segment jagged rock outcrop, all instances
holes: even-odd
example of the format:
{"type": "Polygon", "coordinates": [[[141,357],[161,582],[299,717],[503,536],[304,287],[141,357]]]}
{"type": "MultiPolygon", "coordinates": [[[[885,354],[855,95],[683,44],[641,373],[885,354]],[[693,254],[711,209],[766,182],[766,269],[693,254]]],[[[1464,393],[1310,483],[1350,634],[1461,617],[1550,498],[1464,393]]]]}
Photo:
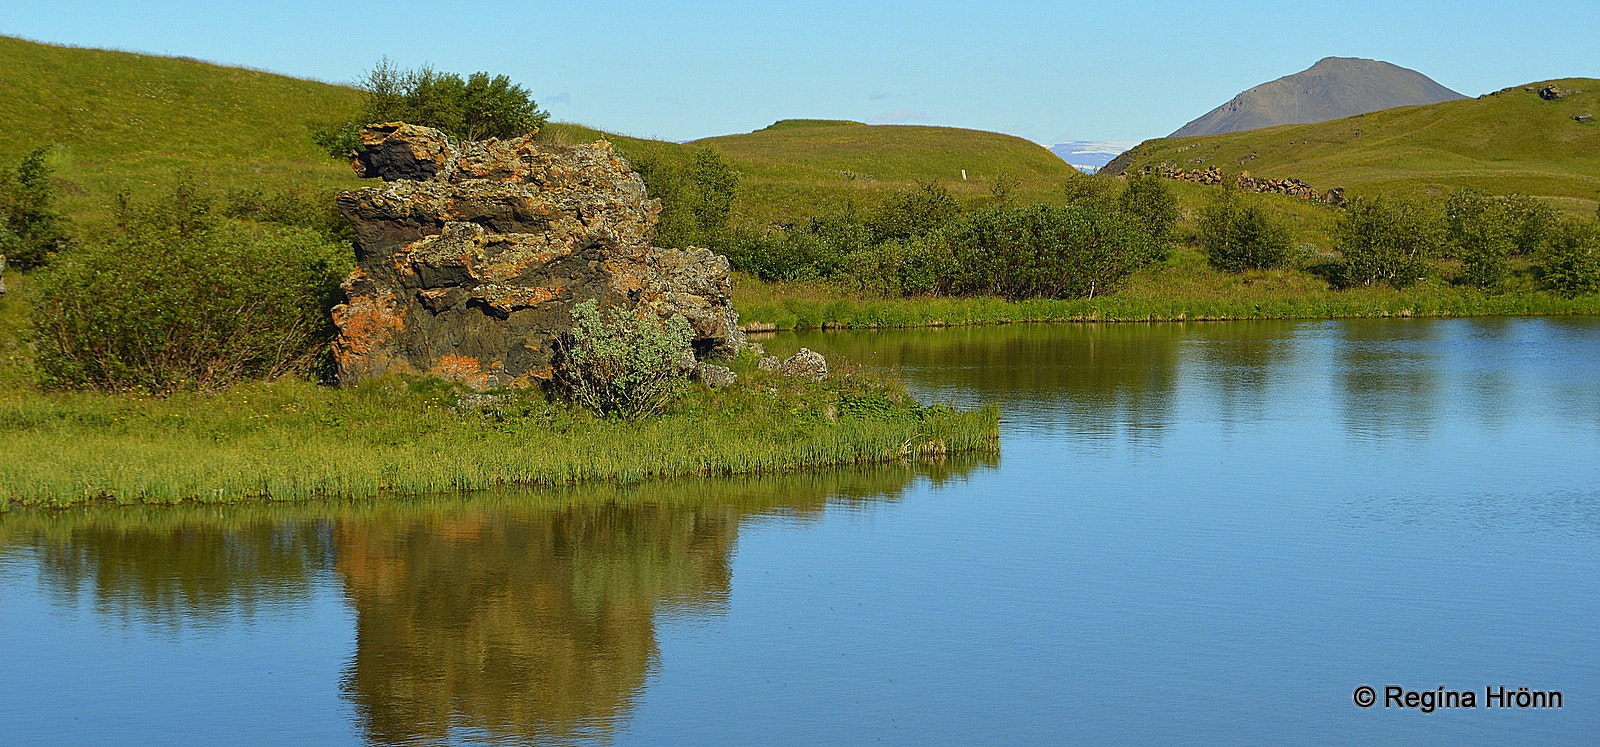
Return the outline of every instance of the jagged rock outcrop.
{"type": "Polygon", "coordinates": [[[399,123],[366,127],[352,166],[361,176],[382,178],[386,185],[342,193],[337,204],[355,229],[358,265],[344,284],[347,300],[333,310],[339,333],[334,345],[342,384],[391,371],[435,375],[479,388],[531,385],[550,378],[555,339],[571,328],[571,306],[586,300],[667,316],[681,313],[695,329],[695,350],[701,356],[733,356],[745,343],[732,307],[728,260],[705,249],[665,249],[651,246],[661,205],[646,195],[643,182],[606,142],[575,146],[536,143],[532,135],[504,141],[454,142],[438,130],[399,123]]]}

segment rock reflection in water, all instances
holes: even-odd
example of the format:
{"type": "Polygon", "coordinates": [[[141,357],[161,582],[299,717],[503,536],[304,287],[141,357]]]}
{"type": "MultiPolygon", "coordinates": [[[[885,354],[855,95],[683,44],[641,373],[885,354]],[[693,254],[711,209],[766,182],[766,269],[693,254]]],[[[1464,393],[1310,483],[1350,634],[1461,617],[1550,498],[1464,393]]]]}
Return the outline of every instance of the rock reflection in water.
{"type": "Polygon", "coordinates": [[[423,743],[482,738],[537,741],[606,738],[629,712],[658,659],[654,622],[658,614],[713,615],[725,609],[731,581],[731,561],[741,521],[760,515],[818,516],[829,507],[892,501],[919,478],[941,483],[995,462],[953,458],[938,464],[894,465],[739,479],[662,481],[629,486],[337,504],[211,508],[112,509],[61,513],[21,512],[0,516],[0,554],[35,555],[42,580],[63,604],[74,605],[87,594],[100,615],[131,620],[179,623],[197,618],[244,624],[262,604],[294,605],[318,583],[339,583],[356,616],[356,649],[341,686],[370,742],[423,743]]]}

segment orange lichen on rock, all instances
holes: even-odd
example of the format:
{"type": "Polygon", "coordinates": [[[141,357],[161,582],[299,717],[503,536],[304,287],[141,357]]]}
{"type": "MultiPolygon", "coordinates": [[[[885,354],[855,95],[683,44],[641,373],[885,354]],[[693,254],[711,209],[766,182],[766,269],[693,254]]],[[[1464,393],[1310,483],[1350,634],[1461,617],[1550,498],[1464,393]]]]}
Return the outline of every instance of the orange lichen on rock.
{"type": "Polygon", "coordinates": [[[490,380],[480,360],[468,356],[444,355],[439,357],[428,373],[441,379],[462,383],[477,389],[489,388],[490,380]]]}

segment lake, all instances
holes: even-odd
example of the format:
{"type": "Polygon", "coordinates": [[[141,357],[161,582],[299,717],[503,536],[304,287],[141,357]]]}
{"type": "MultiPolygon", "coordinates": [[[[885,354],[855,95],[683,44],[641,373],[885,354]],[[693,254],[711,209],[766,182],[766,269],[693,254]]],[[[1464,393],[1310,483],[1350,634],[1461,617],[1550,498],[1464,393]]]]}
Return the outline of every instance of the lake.
{"type": "Polygon", "coordinates": [[[6,744],[242,743],[835,744],[1258,743],[1586,743],[1600,727],[1600,318],[1493,319],[1054,325],[778,335],[764,342],[781,355],[803,346],[898,372],[924,400],[1002,405],[1002,455],[760,477],[302,505],[17,511],[0,516],[0,738],[6,744]],[[1485,687],[1561,693],[1561,708],[1486,707],[1485,687]],[[1404,691],[1438,704],[1446,691],[1476,693],[1474,707],[1404,708],[1404,691]],[[1360,685],[1376,688],[1371,708],[1354,704],[1360,685]]]}

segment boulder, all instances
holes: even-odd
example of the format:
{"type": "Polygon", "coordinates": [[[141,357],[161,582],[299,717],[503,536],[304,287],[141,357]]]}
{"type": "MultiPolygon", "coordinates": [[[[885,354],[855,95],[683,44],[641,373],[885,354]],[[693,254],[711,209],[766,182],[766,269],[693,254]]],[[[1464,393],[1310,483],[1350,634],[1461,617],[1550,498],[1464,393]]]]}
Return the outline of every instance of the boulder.
{"type": "Polygon", "coordinates": [[[776,356],[762,356],[758,362],[758,369],[762,371],[778,371],[782,364],[782,360],[776,356]]]}
{"type": "Polygon", "coordinates": [[[827,365],[824,356],[807,348],[801,348],[797,353],[781,363],[777,370],[781,375],[804,378],[820,381],[827,376],[827,365]]]}
{"type": "Polygon", "coordinates": [[[1541,99],[1548,101],[1556,100],[1579,93],[1579,91],[1565,89],[1553,84],[1549,84],[1539,89],[1537,93],[1541,99]]]}
{"type": "Polygon", "coordinates": [[[737,381],[737,375],[730,368],[723,366],[702,361],[697,365],[696,378],[708,387],[713,389],[728,386],[737,381]]]}
{"type": "Polygon", "coordinates": [[[0,253],[0,296],[6,295],[6,288],[4,278],[4,274],[6,267],[6,256],[0,253]]]}
{"type": "Polygon", "coordinates": [[[699,356],[735,356],[746,342],[732,307],[728,260],[703,248],[665,249],[651,246],[661,205],[646,195],[643,182],[605,141],[576,146],[541,143],[531,135],[503,141],[455,142],[438,130],[398,122],[365,127],[352,166],[360,176],[385,180],[385,185],[342,193],[337,204],[356,232],[357,266],[344,283],[346,298],[332,313],[340,333],[333,344],[343,385],[388,372],[430,374],[478,388],[531,385],[550,380],[554,342],[571,328],[571,307],[593,298],[604,308],[643,309],[660,316],[683,315],[695,330],[694,349],[699,356]]]}
{"type": "MultiPolygon", "coordinates": [[[[1594,121],[1594,116],[1589,113],[1581,113],[1573,115],[1572,119],[1577,122],[1582,123],[1588,123],[1594,121]]],[[[0,262],[0,267],[3,267],[3,262],[0,262]]]]}

